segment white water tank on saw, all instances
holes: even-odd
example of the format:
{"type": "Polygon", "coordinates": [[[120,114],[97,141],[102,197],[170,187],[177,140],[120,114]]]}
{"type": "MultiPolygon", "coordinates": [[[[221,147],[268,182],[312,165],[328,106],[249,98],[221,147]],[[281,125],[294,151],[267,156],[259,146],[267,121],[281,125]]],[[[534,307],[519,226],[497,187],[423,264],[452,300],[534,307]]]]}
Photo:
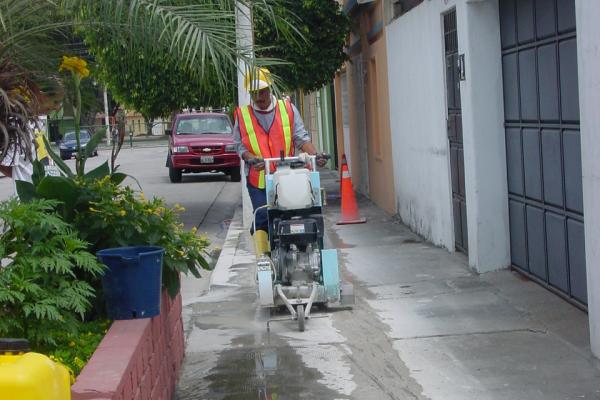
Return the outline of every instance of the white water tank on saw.
{"type": "Polygon", "coordinates": [[[308,208],[313,206],[313,196],[310,176],[310,171],[305,168],[294,169],[286,168],[280,168],[274,173],[273,180],[276,195],[275,204],[279,209],[288,210],[303,209],[308,208]]]}

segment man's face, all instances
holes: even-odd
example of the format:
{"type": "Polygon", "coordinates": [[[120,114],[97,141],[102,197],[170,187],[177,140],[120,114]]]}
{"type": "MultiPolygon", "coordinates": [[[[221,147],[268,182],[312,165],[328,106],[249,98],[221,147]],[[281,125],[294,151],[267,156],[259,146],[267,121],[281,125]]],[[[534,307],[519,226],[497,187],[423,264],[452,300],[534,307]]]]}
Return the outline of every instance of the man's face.
{"type": "Polygon", "coordinates": [[[252,100],[257,107],[261,110],[266,110],[270,106],[271,100],[270,88],[265,88],[260,90],[251,92],[252,100]]]}

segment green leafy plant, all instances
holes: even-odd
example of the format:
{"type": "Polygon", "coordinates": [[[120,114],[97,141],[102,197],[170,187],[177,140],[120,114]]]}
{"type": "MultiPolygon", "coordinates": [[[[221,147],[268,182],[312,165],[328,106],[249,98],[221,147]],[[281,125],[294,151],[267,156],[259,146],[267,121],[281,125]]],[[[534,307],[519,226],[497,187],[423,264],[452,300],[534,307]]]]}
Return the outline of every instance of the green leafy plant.
{"type": "Polygon", "coordinates": [[[276,58],[286,62],[273,65],[269,67],[273,73],[279,76],[289,90],[300,90],[310,91],[315,90],[332,81],[335,73],[348,58],[344,50],[346,39],[350,31],[350,19],[341,11],[339,3],[335,0],[295,0],[277,5],[274,9],[274,13],[281,19],[297,18],[298,23],[297,28],[304,40],[291,40],[287,37],[278,34],[277,29],[263,14],[257,14],[254,19],[255,27],[255,37],[258,47],[256,51],[260,56],[276,58]]]}
{"type": "MultiPolygon", "coordinates": [[[[268,59],[255,59],[251,49],[238,44],[236,40],[236,10],[241,5],[250,7],[255,15],[262,14],[277,27],[277,32],[289,36],[298,34],[289,20],[278,17],[272,9],[284,0],[171,0],[119,0],[109,1],[87,0],[63,0],[51,1],[29,0],[0,0],[0,96],[2,103],[0,110],[0,155],[5,154],[14,143],[18,149],[31,149],[26,123],[37,115],[36,109],[28,110],[28,101],[13,87],[38,88],[45,87],[48,82],[61,83],[55,68],[60,62],[60,56],[73,50],[73,45],[64,39],[66,33],[81,29],[108,31],[112,37],[126,38],[140,51],[130,52],[128,47],[122,50],[131,57],[150,57],[156,53],[167,54],[194,72],[195,77],[211,85],[227,88],[230,83],[230,72],[236,69],[240,59],[248,64],[262,65],[276,62],[268,59]],[[16,129],[6,129],[16,122],[20,126],[16,129]]],[[[153,80],[150,74],[142,74],[137,79],[153,80]]],[[[39,95],[40,90],[34,90],[35,96],[39,95]]],[[[176,92],[180,89],[166,87],[176,92]]],[[[123,42],[117,39],[116,46],[123,42]]]]}
{"type": "MultiPolygon", "coordinates": [[[[118,172],[111,173],[107,162],[80,176],[75,175],[67,165],[49,148],[49,153],[65,176],[46,176],[43,164],[36,160],[33,164],[32,182],[20,181],[16,183],[18,195],[21,200],[26,202],[36,199],[58,200],[57,210],[66,222],[72,222],[77,212],[87,212],[89,201],[94,200],[94,194],[89,192],[86,186],[76,182],[91,181],[108,177],[115,185],[119,185],[128,175],[118,172]]],[[[92,151],[88,146],[90,142],[86,146],[86,152],[92,151]]]]}
{"type": "Polygon", "coordinates": [[[74,219],[74,224],[83,239],[93,244],[92,251],[108,248],[137,245],[153,245],[163,247],[165,251],[163,263],[163,285],[173,297],[179,292],[179,273],[190,273],[199,278],[199,268],[209,269],[209,265],[205,258],[209,242],[205,237],[197,236],[195,228],[187,232],[179,219],[179,213],[184,210],[179,204],[172,208],[167,207],[163,199],[155,198],[149,200],[145,198],[143,192],[137,192],[129,187],[117,185],[108,175],[104,178],[92,181],[79,179],[76,183],[84,193],[83,197],[88,199],[88,210],[78,212],[74,219]]]}
{"type": "MultiPolygon", "coordinates": [[[[205,251],[209,244],[206,238],[197,236],[195,228],[190,231],[184,230],[178,215],[182,210],[179,206],[168,208],[163,199],[156,198],[149,200],[129,187],[119,186],[127,175],[120,173],[110,174],[108,164],[105,163],[81,176],[72,175],[67,177],[44,176],[43,168],[36,162],[34,166],[33,183],[17,182],[17,188],[22,201],[32,201],[39,198],[54,200],[55,208],[65,221],[72,223],[82,239],[90,243],[89,250],[94,253],[100,249],[136,245],[155,245],[165,248],[163,275],[163,285],[173,298],[179,290],[179,273],[190,273],[199,278],[199,268],[209,269],[205,251]]],[[[101,287],[99,280],[88,276],[89,280],[97,290],[101,287]]]]}
{"type": "Polygon", "coordinates": [[[75,333],[95,294],[94,290],[88,282],[77,279],[77,273],[83,273],[98,277],[103,271],[103,267],[92,254],[86,251],[88,244],[77,237],[73,229],[53,211],[57,205],[56,201],[36,200],[26,203],[20,203],[15,200],[0,203],[0,259],[4,265],[0,268],[0,336],[11,337],[26,337],[33,345],[52,344],[56,343],[56,333],[60,331],[75,333]]]}
{"type": "Polygon", "coordinates": [[[151,121],[159,117],[167,117],[175,111],[186,107],[221,106],[233,102],[235,74],[235,67],[226,71],[230,78],[221,85],[214,85],[217,78],[214,68],[209,68],[203,76],[199,76],[197,72],[182,64],[178,58],[156,48],[153,53],[128,38],[116,36],[106,30],[86,29],[84,34],[90,53],[95,57],[99,80],[109,88],[113,97],[128,108],[137,110],[143,115],[147,123],[148,134],[152,131],[151,121]]]}
{"type": "Polygon", "coordinates": [[[73,379],[78,375],[89,360],[110,327],[111,321],[105,320],[96,320],[82,323],[78,333],[74,334],[70,332],[60,331],[54,333],[56,340],[56,345],[52,346],[43,346],[31,350],[48,355],[53,361],[58,362],[67,367],[73,379]]]}
{"type": "MultiPolygon", "coordinates": [[[[88,157],[90,157],[95,148],[101,140],[103,136],[103,132],[97,132],[90,140],[83,150],[81,146],[80,135],[80,126],[82,111],[82,107],[81,84],[82,80],[88,77],[90,72],[87,66],[87,61],[75,56],[73,57],[63,56],[63,60],[59,68],[60,71],[68,71],[70,81],[67,87],[66,96],[72,105],[74,118],[74,126],[77,152],[76,157],[76,172],[78,176],[84,176],[85,164],[88,157]]],[[[51,158],[57,159],[56,155],[50,150],[51,158]]],[[[47,148],[52,149],[48,145],[47,148]]]]}

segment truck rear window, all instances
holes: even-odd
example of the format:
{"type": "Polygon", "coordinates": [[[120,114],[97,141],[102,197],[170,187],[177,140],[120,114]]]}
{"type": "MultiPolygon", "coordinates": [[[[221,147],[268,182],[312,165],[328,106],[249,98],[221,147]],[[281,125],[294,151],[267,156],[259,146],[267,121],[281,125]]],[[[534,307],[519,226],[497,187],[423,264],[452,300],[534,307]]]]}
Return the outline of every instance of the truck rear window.
{"type": "Polygon", "coordinates": [[[228,119],[223,117],[210,117],[198,116],[200,117],[187,118],[179,120],[176,129],[176,134],[181,135],[214,134],[232,134],[232,129],[228,119]]]}

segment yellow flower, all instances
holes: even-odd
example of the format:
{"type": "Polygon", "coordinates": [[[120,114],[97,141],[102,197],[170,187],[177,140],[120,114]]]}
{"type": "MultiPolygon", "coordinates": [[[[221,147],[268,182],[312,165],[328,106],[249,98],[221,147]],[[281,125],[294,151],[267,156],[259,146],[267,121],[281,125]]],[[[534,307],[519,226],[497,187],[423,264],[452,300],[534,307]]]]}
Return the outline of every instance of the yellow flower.
{"type": "Polygon", "coordinates": [[[66,70],[70,71],[78,75],[82,78],[86,78],[91,73],[87,67],[87,62],[80,58],[75,56],[73,57],[63,56],[63,60],[59,68],[59,71],[66,70]]]}
{"type": "Polygon", "coordinates": [[[75,357],[73,361],[73,362],[77,367],[81,369],[85,366],[85,362],[78,357],[75,357]]]}
{"type": "Polygon", "coordinates": [[[126,215],[126,211],[124,210],[120,210],[119,213],[120,216],[123,217],[126,215]]]}
{"type": "Polygon", "coordinates": [[[70,347],[75,347],[76,343],[74,341],[70,341],[68,345],[70,347]]]}
{"type": "Polygon", "coordinates": [[[20,87],[15,88],[10,91],[10,94],[16,96],[20,96],[25,102],[29,102],[31,100],[29,95],[29,91],[26,87],[22,86],[18,86],[20,87]]]}

